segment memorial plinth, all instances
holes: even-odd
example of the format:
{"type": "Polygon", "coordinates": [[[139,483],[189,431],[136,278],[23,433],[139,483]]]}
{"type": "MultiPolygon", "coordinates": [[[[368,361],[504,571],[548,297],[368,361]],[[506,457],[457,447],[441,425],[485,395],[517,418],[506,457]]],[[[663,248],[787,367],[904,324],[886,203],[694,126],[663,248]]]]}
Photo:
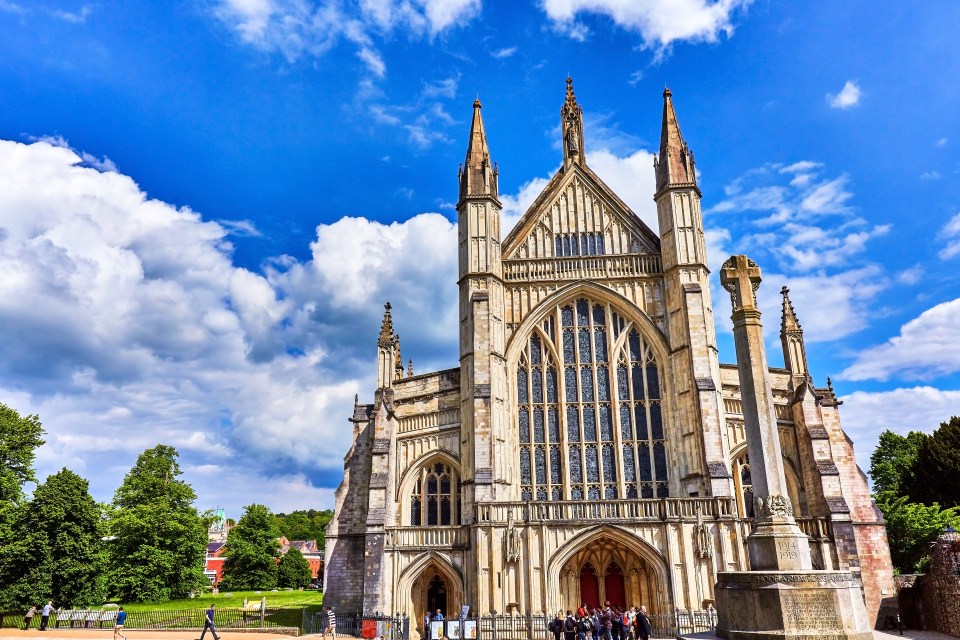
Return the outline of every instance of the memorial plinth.
{"type": "Polygon", "coordinates": [[[747,541],[751,571],[719,573],[715,592],[718,616],[717,634],[730,640],[780,640],[805,638],[867,640],[872,634],[860,585],[849,571],[813,571],[808,538],[796,524],[786,485],[772,391],[766,374],[768,370],[759,311],[755,294],[761,282],[760,268],[745,256],[739,254],[725,262],[720,274],[722,286],[731,293],[732,315],[746,439],[755,499],[755,523],[747,541]]]}

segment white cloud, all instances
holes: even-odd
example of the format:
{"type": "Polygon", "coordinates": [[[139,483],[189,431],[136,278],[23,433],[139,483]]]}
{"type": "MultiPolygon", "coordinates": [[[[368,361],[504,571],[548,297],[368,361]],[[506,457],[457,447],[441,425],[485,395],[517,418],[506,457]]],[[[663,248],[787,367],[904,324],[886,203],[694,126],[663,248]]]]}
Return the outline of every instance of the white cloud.
{"type": "Polygon", "coordinates": [[[0,0],[0,11],[13,14],[22,15],[26,14],[27,10],[22,6],[18,4],[11,2],[8,0],[0,0]]]}
{"type": "Polygon", "coordinates": [[[960,390],[944,390],[926,386],[912,387],[880,392],[857,391],[842,396],[841,419],[843,428],[855,443],[858,463],[865,472],[869,470],[870,458],[878,443],[880,434],[887,429],[904,436],[910,431],[920,431],[930,433],[951,416],[957,414],[957,408],[960,404],[960,390]]]}
{"type": "Polygon", "coordinates": [[[948,138],[944,137],[940,137],[935,144],[935,146],[940,148],[945,147],[948,143],[948,138]]]}
{"type": "Polygon", "coordinates": [[[506,47],[492,51],[490,54],[493,58],[500,59],[504,59],[508,58],[512,56],[517,52],[518,48],[516,45],[511,47],[506,47]]]}
{"type": "Polygon", "coordinates": [[[960,312],[960,298],[933,306],[901,327],[899,334],[883,344],[866,349],[858,354],[853,364],[842,372],[841,377],[850,380],[877,380],[884,381],[894,377],[898,379],[926,380],[960,371],[960,351],[956,347],[960,339],[960,324],[956,321],[960,312]]]}
{"type": "MultiPolygon", "coordinates": [[[[273,486],[298,488],[300,498],[329,500],[328,486],[336,483],[349,442],[349,416],[355,392],[370,392],[375,374],[373,351],[380,319],[379,303],[393,297],[396,327],[404,336],[405,354],[426,370],[456,365],[457,306],[455,225],[438,214],[425,214],[390,226],[354,217],[318,227],[310,262],[278,257],[261,274],[233,266],[227,226],[203,220],[198,213],[148,198],[129,177],[84,166],[80,153],[42,141],[28,145],[0,140],[0,268],[9,275],[0,281],[0,400],[26,413],[39,413],[49,435],[37,458],[41,476],[66,465],[89,477],[98,499],[108,499],[140,451],[161,442],[178,447],[185,467],[243,469],[243,474],[223,472],[237,491],[273,486]]],[[[197,487],[202,499],[213,500],[223,487],[197,487]]],[[[250,501],[237,496],[236,509],[250,501]]]]}
{"type": "Polygon", "coordinates": [[[88,5],[83,5],[78,13],[59,9],[50,11],[50,15],[58,19],[75,24],[81,24],[86,22],[87,18],[92,12],[92,7],[88,5]]]}
{"type": "Polygon", "coordinates": [[[935,170],[925,172],[920,175],[920,180],[925,181],[939,180],[942,177],[940,173],[935,170]]]}
{"type": "Polygon", "coordinates": [[[950,259],[960,254],[960,213],[956,213],[948,222],[940,232],[940,238],[947,240],[947,246],[942,249],[939,253],[939,257],[943,259],[950,259]]]}
{"type": "Polygon", "coordinates": [[[857,82],[848,80],[837,94],[827,94],[826,98],[831,108],[847,109],[855,106],[859,104],[861,96],[861,90],[857,82]]]}
{"type": "Polygon", "coordinates": [[[357,55],[363,61],[367,67],[376,77],[381,78],[385,77],[386,73],[386,66],[380,54],[373,49],[366,47],[362,47],[357,55]]]}
{"type": "Polygon", "coordinates": [[[556,27],[578,40],[586,36],[586,27],[577,21],[578,15],[590,13],[606,16],[621,28],[638,33],[642,37],[644,48],[654,48],[663,51],[675,41],[715,42],[721,33],[730,36],[733,31],[732,17],[736,11],[749,5],[751,0],[675,0],[671,2],[663,2],[656,0],[542,0],[542,8],[556,27]]]}
{"type": "Polygon", "coordinates": [[[897,275],[897,281],[902,284],[909,285],[917,284],[923,278],[924,270],[922,266],[919,264],[904,270],[897,275]]]}

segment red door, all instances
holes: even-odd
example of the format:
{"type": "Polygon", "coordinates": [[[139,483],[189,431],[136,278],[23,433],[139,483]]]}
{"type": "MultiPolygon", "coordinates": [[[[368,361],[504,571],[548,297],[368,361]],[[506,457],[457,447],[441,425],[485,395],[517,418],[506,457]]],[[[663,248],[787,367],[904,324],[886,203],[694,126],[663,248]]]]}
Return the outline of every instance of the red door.
{"type": "Polygon", "coordinates": [[[581,603],[576,603],[576,606],[585,603],[590,607],[595,607],[600,605],[599,598],[599,582],[594,568],[588,563],[582,569],[580,575],[580,581],[581,603]]]}
{"type": "Polygon", "coordinates": [[[614,563],[608,566],[605,575],[605,585],[606,599],[610,601],[611,605],[622,608],[625,606],[625,596],[624,577],[621,570],[618,565],[614,563]]]}

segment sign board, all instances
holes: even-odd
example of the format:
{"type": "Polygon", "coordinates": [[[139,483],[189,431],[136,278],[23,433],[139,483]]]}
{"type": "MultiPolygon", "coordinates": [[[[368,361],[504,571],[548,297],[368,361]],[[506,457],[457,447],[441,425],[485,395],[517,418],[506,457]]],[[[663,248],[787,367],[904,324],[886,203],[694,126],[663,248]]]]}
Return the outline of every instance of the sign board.
{"type": "Polygon", "coordinates": [[[441,640],[444,634],[444,621],[430,621],[430,636],[431,640],[441,640]]]}
{"type": "Polygon", "coordinates": [[[460,621],[455,620],[453,621],[447,621],[447,637],[451,640],[460,640],[460,621]]]}
{"type": "Polygon", "coordinates": [[[465,620],[467,617],[469,613],[470,607],[469,605],[462,605],[461,609],[460,616],[459,615],[460,620],[465,620]]]}
{"type": "Polygon", "coordinates": [[[377,620],[363,620],[361,630],[361,637],[367,640],[374,639],[377,635],[377,620]]]}
{"type": "Polygon", "coordinates": [[[468,620],[464,622],[464,635],[463,633],[464,640],[476,640],[478,631],[477,626],[477,620],[468,620]]]}

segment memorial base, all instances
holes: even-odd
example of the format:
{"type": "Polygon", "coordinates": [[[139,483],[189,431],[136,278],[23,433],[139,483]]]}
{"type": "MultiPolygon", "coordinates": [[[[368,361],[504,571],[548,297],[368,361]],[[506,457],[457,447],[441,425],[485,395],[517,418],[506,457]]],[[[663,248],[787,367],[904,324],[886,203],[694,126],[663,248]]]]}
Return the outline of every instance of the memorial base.
{"type": "Polygon", "coordinates": [[[752,571],[719,573],[715,593],[718,616],[717,635],[730,640],[873,640],[873,634],[868,618],[860,586],[849,571],[752,571]]]}

